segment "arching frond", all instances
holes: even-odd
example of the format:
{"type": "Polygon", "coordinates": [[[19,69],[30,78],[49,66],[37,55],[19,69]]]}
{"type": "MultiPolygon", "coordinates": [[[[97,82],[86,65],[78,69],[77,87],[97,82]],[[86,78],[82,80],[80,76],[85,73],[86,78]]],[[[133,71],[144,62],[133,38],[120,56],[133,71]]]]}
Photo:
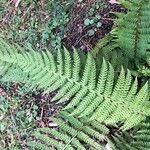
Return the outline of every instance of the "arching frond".
{"type": "Polygon", "coordinates": [[[88,53],[86,61],[84,68],[80,66],[81,63],[79,55],[75,49],[73,55],[73,56],[65,49],[62,53],[59,49],[56,58],[52,55],[50,51],[41,52],[37,52],[33,50],[29,51],[22,50],[19,46],[12,46],[12,47],[1,39],[0,42],[0,57],[1,65],[0,63],[1,73],[1,81],[13,81],[26,83],[30,84],[32,88],[41,88],[48,92],[57,91],[56,96],[51,100],[59,103],[64,102],[68,102],[64,109],[71,109],[72,111],[70,115],[73,115],[79,117],[87,117],[90,119],[87,121],[97,120],[104,123],[109,124],[114,124],[120,122],[120,121],[124,123],[122,127],[123,131],[129,129],[136,125],[140,122],[144,120],[150,113],[149,109],[147,105],[149,106],[148,95],[148,83],[145,84],[140,91],[136,88],[137,86],[137,80],[132,78],[129,70],[126,74],[122,66],[122,68],[119,77],[117,78],[114,77],[114,71],[112,66],[104,58],[99,74],[96,69],[96,64],[92,56],[88,53]]]}
{"type": "Polygon", "coordinates": [[[28,146],[32,148],[36,148],[42,150],[49,148],[49,149],[53,147],[59,150],[67,149],[69,150],[73,150],[77,149],[82,150],[90,149],[101,150],[105,150],[105,149],[100,143],[100,141],[104,141],[105,139],[105,134],[108,134],[109,131],[106,126],[99,124],[98,128],[94,127],[99,123],[95,121],[94,124],[89,124],[85,122],[75,118],[73,116],[69,117],[68,118],[69,113],[65,111],[61,112],[58,118],[53,118],[53,120],[56,124],[57,122],[58,127],[57,129],[45,128],[40,128],[36,129],[33,135],[36,139],[36,142],[35,140],[27,143],[28,146]]]}

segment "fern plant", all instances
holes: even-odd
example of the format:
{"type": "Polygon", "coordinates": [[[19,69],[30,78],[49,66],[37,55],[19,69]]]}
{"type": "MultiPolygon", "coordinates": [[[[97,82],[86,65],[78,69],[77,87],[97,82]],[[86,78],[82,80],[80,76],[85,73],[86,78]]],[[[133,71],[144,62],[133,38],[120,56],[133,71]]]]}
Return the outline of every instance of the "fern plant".
{"type": "Polygon", "coordinates": [[[149,26],[150,14],[149,10],[150,6],[150,1],[148,0],[138,0],[140,1],[132,0],[122,0],[122,4],[128,9],[128,13],[126,14],[119,14],[118,24],[118,28],[115,28],[115,32],[117,36],[117,42],[118,44],[130,58],[140,58],[144,59],[150,57],[149,48],[150,48],[149,39],[150,35],[149,34],[150,27],[149,26]]]}
{"type": "Polygon", "coordinates": [[[27,144],[30,148],[34,148],[42,150],[48,150],[53,147],[59,150],[75,150],[73,149],[85,150],[87,149],[104,150],[104,148],[101,144],[105,139],[105,135],[109,133],[109,129],[105,126],[100,124],[96,120],[91,123],[87,123],[85,122],[87,118],[85,118],[81,120],[77,119],[72,116],[68,118],[69,112],[63,111],[62,111],[56,119],[56,117],[52,119],[54,121],[53,122],[57,123],[58,127],[57,129],[55,128],[40,128],[36,129],[32,136],[36,138],[36,140],[32,140],[27,142],[27,144]]]}
{"type": "Polygon", "coordinates": [[[90,54],[87,55],[86,63],[83,71],[80,65],[80,58],[76,50],[74,50],[73,57],[65,48],[63,54],[59,49],[58,51],[56,60],[49,50],[47,50],[44,52],[37,52],[33,50],[29,51],[25,51],[21,48],[17,46],[11,46],[5,42],[1,38],[0,43],[0,56],[1,66],[0,64],[1,72],[1,81],[13,81],[26,83],[31,85],[31,89],[36,88],[41,88],[45,90],[45,92],[50,92],[58,90],[57,94],[52,100],[58,103],[67,102],[67,105],[62,109],[72,110],[71,115],[77,116],[81,118],[85,116],[89,118],[87,121],[97,120],[106,124],[110,124],[123,123],[121,129],[126,131],[139,123],[143,120],[150,114],[149,110],[148,91],[148,82],[138,91],[137,81],[136,77],[133,81],[130,71],[128,70],[127,75],[122,67],[119,77],[115,80],[113,67],[109,63],[104,60],[103,61],[100,73],[96,71],[96,66],[95,62],[90,54]],[[11,73],[16,69],[15,73],[11,73]],[[20,73],[20,69],[22,70],[20,73]]]}
{"type": "Polygon", "coordinates": [[[36,148],[38,150],[38,149],[43,150],[47,150],[53,147],[57,149],[57,150],[72,149],[72,150],[79,149],[83,150],[87,149],[100,150],[106,150],[107,144],[113,150],[149,150],[150,148],[150,125],[149,120],[145,121],[146,122],[141,123],[133,129],[128,132],[127,131],[123,132],[122,132],[116,128],[116,131],[112,132],[109,128],[102,124],[96,121],[90,122],[92,123],[87,123],[86,120],[88,118],[81,119],[77,119],[72,116],[68,116],[70,112],[62,111],[58,117],[56,118],[52,118],[53,122],[57,123],[58,128],[38,128],[33,132],[32,137],[27,143],[28,147],[32,149],[36,148]]]}
{"type": "Polygon", "coordinates": [[[110,61],[111,63],[115,68],[115,71],[118,66],[122,65],[126,68],[128,68],[133,71],[132,72],[133,75],[144,76],[142,75],[149,77],[150,75],[150,65],[149,61],[150,57],[150,46],[149,41],[150,37],[149,30],[150,30],[149,23],[150,17],[150,13],[149,9],[150,5],[150,1],[148,0],[120,0],[121,4],[129,11],[126,13],[115,13],[118,18],[117,20],[116,18],[116,23],[114,28],[104,39],[100,40],[91,52],[94,56],[97,54],[97,59],[101,61],[101,57],[104,57],[110,61]]]}
{"type": "Polygon", "coordinates": [[[119,150],[117,149],[122,150],[149,150],[150,148],[150,125],[149,120],[147,121],[142,123],[136,127],[132,131],[128,132],[120,133],[116,133],[112,136],[111,140],[109,139],[108,141],[112,148],[112,150],[119,150]]]}
{"type": "Polygon", "coordinates": [[[95,46],[90,52],[94,58],[95,58],[97,63],[100,64],[101,64],[104,56],[105,60],[109,61],[113,67],[116,72],[120,72],[120,67],[118,66],[123,66],[125,69],[130,68],[132,68],[132,63],[129,63],[129,59],[126,57],[124,55],[120,50],[120,48],[118,48],[118,43],[117,45],[115,41],[114,43],[114,36],[110,33],[108,34],[103,38],[99,40],[95,46]]]}
{"type": "MultiPolygon", "coordinates": [[[[150,29],[149,23],[150,17],[150,10],[149,12],[150,6],[150,1],[148,0],[125,0],[121,0],[121,2],[128,10],[127,14],[121,13],[118,14],[119,19],[117,19],[117,28],[115,28],[112,32],[116,38],[116,40],[115,40],[117,44],[121,49],[124,54],[131,60],[134,59],[134,61],[138,68],[139,68],[139,65],[147,66],[146,68],[149,70],[150,70],[150,66],[148,62],[148,60],[150,57],[150,33],[149,35],[150,29]]],[[[149,71],[146,71],[146,74],[143,70],[141,73],[147,76],[149,76],[150,74],[148,73],[149,71]]]]}

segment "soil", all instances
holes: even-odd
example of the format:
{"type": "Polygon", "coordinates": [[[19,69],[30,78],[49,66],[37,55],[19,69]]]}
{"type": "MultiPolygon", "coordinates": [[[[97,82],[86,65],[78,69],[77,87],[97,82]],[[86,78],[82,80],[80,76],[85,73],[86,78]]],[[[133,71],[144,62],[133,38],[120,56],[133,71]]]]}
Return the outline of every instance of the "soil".
{"type": "MultiPolygon", "coordinates": [[[[89,28],[85,26],[84,23],[83,19],[88,12],[89,8],[90,7],[92,3],[85,4],[81,4],[75,3],[73,7],[70,12],[71,19],[69,25],[69,29],[65,36],[64,40],[63,40],[65,47],[69,48],[74,47],[82,49],[80,50],[88,51],[92,49],[98,41],[104,37],[104,36],[110,32],[114,24],[115,14],[114,16],[112,12],[124,12],[125,10],[123,7],[118,4],[112,4],[108,3],[108,0],[106,0],[107,7],[101,10],[99,10],[96,12],[95,12],[96,14],[101,16],[102,18],[102,27],[96,30],[95,34],[94,35],[89,37],[87,34],[88,29],[89,28]]],[[[94,30],[94,27],[93,28],[94,30]]]]}

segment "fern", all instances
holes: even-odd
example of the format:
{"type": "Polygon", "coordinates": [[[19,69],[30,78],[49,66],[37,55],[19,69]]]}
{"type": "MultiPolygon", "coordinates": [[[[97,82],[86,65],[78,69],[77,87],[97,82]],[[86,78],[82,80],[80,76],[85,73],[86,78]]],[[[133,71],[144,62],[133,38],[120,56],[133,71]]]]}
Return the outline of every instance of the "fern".
{"type": "Polygon", "coordinates": [[[130,71],[126,74],[123,67],[117,81],[115,81],[113,68],[110,63],[107,63],[104,59],[103,61],[100,73],[96,72],[96,66],[95,62],[90,54],[87,55],[86,63],[83,71],[80,67],[80,58],[76,50],[74,50],[73,57],[65,48],[63,53],[58,51],[56,59],[49,51],[41,52],[37,52],[33,50],[28,52],[23,50],[19,47],[13,47],[5,43],[1,38],[0,44],[0,48],[1,72],[2,76],[1,81],[5,81],[7,76],[7,81],[18,81],[18,76],[20,76],[20,71],[17,71],[14,75],[9,78],[9,71],[14,71],[14,67],[18,70],[18,68],[22,70],[22,72],[25,76],[23,76],[24,81],[20,81],[25,83],[32,84],[31,88],[43,88],[47,92],[51,92],[57,90],[59,91],[52,100],[58,103],[69,101],[68,105],[63,109],[73,109],[71,115],[82,117],[88,116],[90,119],[87,121],[98,120],[99,122],[103,122],[107,124],[114,124],[120,122],[124,123],[122,127],[123,131],[129,129],[136,125],[146,118],[149,114],[149,107],[146,107],[149,105],[148,96],[148,82],[143,86],[139,92],[137,89],[137,80],[132,79],[130,71]]]}
{"type": "Polygon", "coordinates": [[[109,143],[113,148],[114,146],[114,150],[119,150],[117,149],[124,150],[149,150],[150,148],[150,126],[149,121],[142,123],[135,128],[134,129],[133,131],[121,133],[116,133],[116,134],[112,136],[112,138],[109,142],[109,143]]]}
{"type": "Polygon", "coordinates": [[[69,112],[63,111],[62,111],[58,117],[52,119],[58,126],[58,128],[37,128],[33,134],[34,140],[27,143],[28,147],[35,147],[42,150],[46,149],[45,147],[46,145],[49,150],[51,146],[59,150],[66,149],[93,149],[98,150],[103,149],[105,150],[107,144],[113,150],[149,150],[150,148],[150,125],[149,120],[146,121],[141,123],[133,129],[128,132],[127,131],[123,132],[122,132],[116,128],[116,131],[112,132],[105,126],[96,121],[93,124],[85,122],[87,118],[81,119],[77,119],[72,116],[68,117],[69,112]],[[98,129],[94,127],[97,123],[98,125],[98,129]],[[100,141],[102,142],[97,142],[100,141]]]}
{"type": "Polygon", "coordinates": [[[63,110],[58,116],[51,119],[59,126],[56,128],[42,128],[36,129],[32,136],[27,143],[28,147],[32,149],[49,150],[49,149],[68,150],[80,149],[84,150],[88,149],[93,150],[106,150],[106,142],[114,150],[150,150],[150,126],[148,118],[150,114],[149,89],[147,81],[140,90],[138,83],[137,78],[133,78],[130,71],[126,68],[134,68],[130,62],[135,61],[136,67],[141,74],[149,77],[150,73],[150,48],[149,33],[150,27],[149,25],[150,15],[149,11],[150,7],[150,0],[121,0],[124,5],[129,11],[125,14],[118,13],[118,26],[110,34],[100,41],[92,51],[92,55],[88,52],[85,64],[82,64],[81,58],[76,50],[71,54],[64,48],[63,52],[58,50],[55,57],[49,50],[39,51],[32,50],[27,51],[17,45],[10,45],[2,39],[0,39],[0,81],[5,82],[14,82],[23,83],[29,86],[29,90],[44,89],[45,93],[47,93],[55,91],[56,94],[51,101],[64,104],[63,110]],[[98,55],[101,66],[100,68],[92,57],[97,57],[98,55]],[[117,129],[113,132],[108,130],[115,127],[117,129]],[[121,64],[125,67],[118,68],[121,64]]]}
{"type": "Polygon", "coordinates": [[[84,150],[92,148],[96,150],[104,150],[104,149],[99,142],[105,140],[105,136],[103,136],[109,133],[109,132],[108,128],[103,125],[101,125],[96,121],[95,120],[94,124],[88,124],[84,122],[87,119],[81,120],[77,119],[72,116],[70,117],[68,117],[69,113],[65,111],[62,111],[59,116],[58,118],[53,118],[53,121],[58,124],[58,129],[42,128],[40,128],[36,129],[33,135],[36,139],[36,142],[35,140],[27,143],[28,146],[31,147],[35,147],[42,150],[49,149],[53,147],[59,150],[63,150],[65,149],[72,150],[77,149],[84,150]],[[98,129],[96,128],[95,127],[96,124],[99,124],[98,129]]]}
{"type": "Polygon", "coordinates": [[[115,41],[114,43],[114,37],[110,32],[109,34],[104,37],[104,38],[99,40],[96,45],[90,52],[92,55],[96,60],[97,64],[102,64],[103,56],[105,59],[105,60],[109,61],[113,67],[116,72],[119,72],[120,71],[120,67],[118,66],[124,66],[125,69],[129,68],[133,68],[133,63],[130,63],[128,58],[124,56],[124,55],[120,49],[119,47],[118,49],[118,43],[117,45],[115,41]]]}
{"type": "Polygon", "coordinates": [[[136,67],[136,68],[133,69],[138,69],[140,65],[140,69],[137,71],[141,74],[146,75],[144,76],[149,76],[150,68],[148,64],[148,60],[150,57],[150,33],[149,35],[150,29],[149,23],[150,17],[150,10],[149,12],[150,6],[150,1],[148,0],[121,0],[121,2],[128,10],[127,14],[119,13],[118,15],[119,19],[117,19],[117,28],[114,29],[111,33],[114,35],[116,44],[120,47],[122,52],[126,55],[126,58],[129,58],[130,62],[135,63],[136,67]],[[141,65],[145,67],[145,65],[149,67],[146,67],[146,71],[142,66],[141,70],[141,65]]]}
{"type": "Polygon", "coordinates": [[[96,58],[99,53],[101,52],[101,55],[106,57],[107,60],[108,58],[108,54],[113,50],[115,46],[112,45],[113,36],[111,34],[107,34],[106,36],[98,41],[95,46],[91,51],[91,53],[94,58],[96,58]],[[109,45],[109,48],[105,49],[108,45],[109,45]]]}
{"type": "Polygon", "coordinates": [[[97,59],[101,61],[101,57],[104,57],[111,62],[111,63],[115,68],[116,71],[118,67],[118,66],[122,65],[126,68],[133,70],[132,74],[134,75],[143,76],[143,75],[149,77],[150,73],[150,67],[149,63],[150,55],[150,40],[149,42],[150,36],[149,32],[150,28],[149,26],[150,14],[149,8],[150,6],[150,1],[148,0],[120,0],[121,4],[125,6],[125,8],[129,11],[125,14],[126,13],[115,13],[118,18],[117,20],[116,18],[116,27],[112,30],[110,34],[109,34],[97,43],[97,44],[91,51],[94,57],[97,55],[97,59]]]}

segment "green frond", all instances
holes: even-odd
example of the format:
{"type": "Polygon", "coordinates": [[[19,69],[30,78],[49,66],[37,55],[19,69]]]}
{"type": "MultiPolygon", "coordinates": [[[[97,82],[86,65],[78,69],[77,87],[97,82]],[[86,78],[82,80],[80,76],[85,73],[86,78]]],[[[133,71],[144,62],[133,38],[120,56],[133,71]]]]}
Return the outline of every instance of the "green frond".
{"type": "MultiPolygon", "coordinates": [[[[65,146],[66,145],[61,142],[49,137],[49,136],[46,135],[42,136],[44,135],[39,132],[36,132],[32,135],[35,137],[39,140],[40,140],[45,143],[45,145],[57,148],[58,149],[63,149],[65,146]]],[[[71,147],[72,146],[68,144],[67,149],[69,150],[73,150],[73,148],[71,147]]]]}
{"type": "Polygon", "coordinates": [[[42,128],[38,129],[38,130],[49,134],[53,136],[55,137],[53,138],[57,138],[67,144],[69,143],[73,146],[71,147],[77,147],[75,148],[80,149],[85,150],[85,149],[80,142],[75,136],[71,138],[70,136],[64,133],[62,133],[54,129],[46,128],[42,128]]]}
{"type": "Polygon", "coordinates": [[[78,53],[74,47],[73,54],[74,61],[73,66],[72,77],[75,81],[79,81],[80,77],[78,69],[79,71],[80,69],[80,58],[78,53]]]}
{"type": "Polygon", "coordinates": [[[149,31],[150,31],[149,21],[150,19],[150,14],[149,10],[150,2],[149,0],[137,0],[139,1],[133,0],[129,0],[131,1],[121,1],[121,2],[128,10],[127,14],[125,14],[120,17],[119,18],[117,22],[118,26],[112,33],[114,33],[117,37],[116,43],[117,41],[117,43],[125,54],[130,58],[134,59],[134,58],[138,59],[138,58],[142,59],[146,59],[150,57],[150,54],[148,50],[150,47],[149,41],[150,37],[149,31]]]}
{"type": "Polygon", "coordinates": [[[103,61],[100,73],[98,81],[96,90],[97,90],[98,93],[102,94],[104,92],[106,79],[107,79],[108,67],[108,65],[104,59],[103,60],[103,61]]]}
{"type": "MultiPolygon", "coordinates": [[[[94,48],[92,48],[90,52],[95,59],[96,59],[96,63],[100,65],[102,64],[103,60],[104,57],[106,61],[110,62],[114,69],[119,72],[120,71],[120,67],[118,66],[124,66],[125,69],[130,68],[132,68],[133,64],[132,66],[130,62],[129,64],[128,58],[124,57],[124,55],[120,49],[119,47],[118,49],[118,44],[116,43],[114,39],[116,38],[114,34],[108,33],[110,34],[108,34],[103,38],[98,41],[94,48]]],[[[98,71],[101,68],[97,68],[98,71]]]]}
{"type": "Polygon", "coordinates": [[[111,140],[110,139],[108,140],[109,144],[114,146],[116,150],[120,149],[121,150],[149,150],[150,148],[150,126],[149,121],[145,121],[147,122],[144,122],[134,128],[133,130],[129,132],[117,133],[113,136],[111,140]]]}
{"type": "Polygon", "coordinates": [[[58,73],[62,75],[63,73],[63,60],[61,50],[59,48],[57,55],[57,62],[56,66],[57,64],[57,69],[58,73]]]}
{"type": "MultiPolygon", "coordinates": [[[[87,148],[91,149],[100,150],[105,150],[105,148],[99,143],[105,140],[105,135],[103,131],[105,130],[105,133],[107,129],[108,130],[106,126],[102,128],[101,132],[100,134],[100,127],[98,127],[99,130],[98,130],[91,125],[90,123],[86,123],[86,117],[84,120],[80,120],[75,118],[72,116],[68,116],[70,112],[62,111],[57,118],[53,118],[53,120],[58,126],[59,127],[55,129],[53,128],[40,128],[36,129],[32,136],[34,137],[34,140],[32,140],[38,144],[36,145],[44,144],[47,146],[52,148],[53,147],[59,150],[66,149],[70,150],[73,149],[73,150],[77,149],[82,150],[86,150],[87,148]]],[[[33,146],[30,144],[26,144],[30,147],[33,146]]],[[[95,121],[94,125],[99,123],[95,121]]],[[[100,125],[101,127],[103,126],[101,125],[100,125]]]]}
{"type": "Polygon", "coordinates": [[[65,76],[69,78],[70,78],[72,74],[71,71],[72,67],[71,58],[69,51],[65,48],[64,49],[65,53],[64,51],[64,56],[65,60],[63,61],[65,61],[64,66],[64,70],[65,68],[64,72],[65,76]]]}
{"type": "Polygon", "coordinates": [[[114,81],[114,70],[111,64],[109,62],[108,66],[109,64],[109,67],[107,79],[106,84],[107,86],[105,88],[104,94],[108,96],[108,97],[112,94],[114,81]]]}
{"type": "Polygon", "coordinates": [[[143,121],[149,114],[147,103],[149,107],[148,94],[148,88],[147,84],[141,89],[141,93],[137,88],[137,80],[132,79],[130,71],[125,72],[122,66],[120,74],[118,78],[114,76],[114,70],[111,64],[104,59],[99,73],[96,68],[96,64],[93,58],[90,53],[88,53],[85,65],[82,71],[80,58],[75,48],[72,56],[65,48],[62,53],[59,49],[56,58],[52,55],[50,51],[37,52],[33,50],[27,51],[24,50],[18,46],[12,48],[8,45],[1,38],[0,45],[5,47],[1,47],[0,62],[1,60],[0,68],[2,68],[1,77],[1,81],[14,81],[29,84],[31,85],[31,89],[40,88],[44,89],[45,93],[49,92],[58,91],[56,95],[52,100],[58,102],[56,103],[67,102],[68,100],[68,104],[62,109],[72,109],[71,115],[81,117],[88,117],[90,122],[95,119],[102,123],[113,124],[122,121],[124,124],[121,129],[129,129],[141,121],[143,121]],[[147,108],[144,111],[143,108],[147,108]],[[16,48],[18,50],[13,50],[16,48]],[[136,118],[132,119],[136,116],[136,118]]]}
{"type": "Polygon", "coordinates": [[[81,85],[82,83],[85,87],[89,82],[89,78],[92,76],[90,76],[91,74],[91,70],[93,66],[93,60],[92,56],[88,53],[86,62],[85,66],[81,80],[81,85]]]}
{"type": "Polygon", "coordinates": [[[108,34],[103,38],[99,40],[101,41],[98,41],[94,48],[91,50],[91,53],[94,58],[96,58],[99,53],[102,53],[103,54],[104,53],[104,55],[111,51],[112,46],[111,48],[110,46],[110,50],[109,48],[107,52],[105,48],[108,44],[109,42],[110,44],[110,42],[113,38],[114,37],[110,34],[108,34]],[[104,48],[104,52],[103,52],[103,48],[104,48]]]}

